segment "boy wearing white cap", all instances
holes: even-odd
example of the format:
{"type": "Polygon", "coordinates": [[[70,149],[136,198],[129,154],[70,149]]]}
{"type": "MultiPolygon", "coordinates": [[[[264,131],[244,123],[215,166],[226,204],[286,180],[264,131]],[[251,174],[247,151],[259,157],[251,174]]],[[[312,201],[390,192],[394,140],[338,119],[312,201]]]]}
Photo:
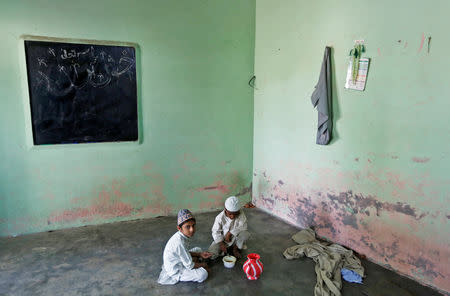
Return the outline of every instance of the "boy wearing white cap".
{"type": "Polygon", "coordinates": [[[196,221],[190,210],[184,209],[179,211],[178,215],[177,224],[178,231],[171,237],[164,248],[163,257],[163,263],[162,270],[159,277],[158,283],[166,285],[175,284],[180,281],[187,281],[202,282],[207,279],[209,269],[206,263],[202,263],[194,262],[193,258],[201,258],[205,259],[210,258],[212,254],[208,252],[201,252],[200,248],[195,248],[188,251],[189,238],[193,236],[195,232],[195,227],[196,221]]]}
{"type": "Polygon", "coordinates": [[[247,219],[245,215],[241,210],[241,206],[237,197],[231,196],[225,200],[225,209],[216,216],[214,224],[212,228],[212,235],[214,240],[208,251],[213,254],[211,258],[214,259],[227,253],[229,248],[231,248],[234,256],[237,258],[241,258],[241,251],[246,241],[250,235],[247,229],[247,219]]]}

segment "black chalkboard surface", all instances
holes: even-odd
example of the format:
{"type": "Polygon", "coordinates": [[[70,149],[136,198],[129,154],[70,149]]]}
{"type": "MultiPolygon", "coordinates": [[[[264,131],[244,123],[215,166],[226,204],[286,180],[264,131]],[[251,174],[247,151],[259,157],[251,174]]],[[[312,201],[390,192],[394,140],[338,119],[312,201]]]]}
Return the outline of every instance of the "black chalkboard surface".
{"type": "Polygon", "coordinates": [[[136,61],[135,48],[126,46],[82,44],[26,40],[25,47],[34,145],[128,141],[136,141],[138,137],[137,95],[136,76],[136,61]]]}

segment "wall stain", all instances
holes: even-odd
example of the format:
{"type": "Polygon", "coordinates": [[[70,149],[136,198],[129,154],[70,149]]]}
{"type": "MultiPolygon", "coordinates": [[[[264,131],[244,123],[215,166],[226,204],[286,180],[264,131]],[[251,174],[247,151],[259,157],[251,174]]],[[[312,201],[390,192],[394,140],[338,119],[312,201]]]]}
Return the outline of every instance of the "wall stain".
{"type": "Polygon", "coordinates": [[[375,197],[371,196],[364,196],[361,194],[354,194],[350,189],[349,191],[340,193],[336,195],[330,193],[326,194],[335,209],[338,209],[344,207],[351,207],[354,213],[364,212],[366,215],[370,215],[371,209],[375,210],[377,216],[380,216],[380,211],[396,212],[413,217],[417,220],[421,219],[427,215],[427,213],[418,214],[416,209],[413,208],[408,204],[400,202],[394,203],[386,202],[382,202],[378,201],[375,197]]]}
{"type": "MultiPolygon", "coordinates": [[[[378,254],[382,256],[371,241],[370,242],[370,237],[368,236],[361,236],[360,242],[361,241],[363,243],[373,251],[373,252],[378,254]]],[[[355,242],[357,242],[356,240],[355,242]]]]}
{"type": "Polygon", "coordinates": [[[435,264],[432,262],[424,258],[420,257],[416,258],[409,255],[409,259],[407,263],[417,268],[415,269],[417,270],[413,271],[413,272],[428,278],[435,278],[439,276],[443,276],[443,275],[435,271],[435,264]]]}
{"type": "Polygon", "coordinates": [[[199,189],[201,190],[213,190],[220,189],[220,187],[218,186],[211,186],[209,187],[205,187],[199,189]]]}
{"type": "Polygon", "coordinates": [[[340,234],[340,232],[336,230],[333,226],[333,224],[329,221],[327,221],[316,225],[316,227],[314,228],[321,229],[329,229],[332,234],[335,235],[339,232],[340,234]]]}
{"type": "Polygon", "coordinates": [[[146,176],[152,176],[151,181],[147,184],[144,192],[130,191],[142,186],[134,184],[128,184],[125,179],[113,179],[109,185],[103,185],[96,198],[84,197],[76,197],[71,200],[75,207],[61,211],[55,211],[51,213],[47,219],[47,225],[56,223],[59,224],[72,223],[78,221],[89,222],[104,219],[111,219],[125,217],[129,217],[138,218],[147,213],[152,214],[162,214],[169,215],[172,211],[172,206],[167,203],[164,193],[164,181],[162,176],[151,172],[150,166],[145,164],[146,176]],[[85,200],[90,200],[89,206],[75,206],[81,203],[85,200]],[[142,204],[133,203],[136,198],[140,199],[142,204]]]}
{"type": "Polygon", "coordinates": [[[296,215],[297,223],[301,225],[306,225],[311,226],[315,225],[314,221],[316,217],[316,214],[314,210],[318,207],[312,203],[311,198],[312,197],[310,197],[302,199],[298,199],[298,202],[301,204],[297,206],[293,212],[297,214],[296,215]]]}
{"type": "Polygon", "coordinates": [[[285,198],[278,196],[280,195],[275,195],[274,199],[275,198],[277,200],[283,201],[287,202],[289,200],[288,197],[288,196],[283,197],[285,198]]]}
{"type": "Polygon", "coordinates": [[[413,162],[420,163],[426,163],[430,161],[430,158],[424,157],[413,157],[412,160],[413,162]]]}
{"type": "Polygon", "coordinates": [[[350,226],[356,229],[359,229],[358,224],[358,223],[357,219],[355,215],[346,215],[342,220],[342,224],[350,226]]]}
{"type": "Polygon", "coordinates": [[[418,51],[419,54],[422,50],[424,45],[425,40],[425,36],[424,33],[422,33],[420,45],[418,51]]]}
{"type": "Polygon", "coordinates": [[[271,205],[269,206],[268,207],[269,210],[273,210],[273,209],[275,202],[274,200],[270,198],[266,198],[262,197],[261,199],[264,203],[269,204],[271,205]]]}
{"type": "Polygon", "coordinates": [[[367,236],[362,235],[364,236],[361,236],[360,241],[374,253],[383,258],[386,263],[391,261],[389,260],[393,259],[395,260],[395,258],[400,254],[399,241],[397,240],[394,241],[390,244],[386,244],[373,242],[373,238],[372,240],[371,237],[367,236]]]}
{"type": "Polygon", "coordinates": [[[217,181],[214,185],[210,186],[206,186],[202,187],[196,189],[196,191],[216,191],[216,190],[222,193],[223,194],[228,194],[229,192],[229,187],[226,185],[222,184],[222,182],[221,181],[217,181]]]}
{"type": "MultiPolygon", "coordinates": [[[[326,168],[317,172],[317,177],[324,179],[324,183],[315,182],[315,172],[311,172],[306,166],[302,176],[294,176],[298,179],[307,178],[300,185],[283,181],[283,187],[278,182],[279,178],[272,181],[268,174],[258,182],[259,195],[254,197],[254,201],[257,206],[265,209],[299,227],[312,227],[322,237],[350,248],[384,266],[425,283],[432,284],[437,287],[447,287],[449,274],[447,264],[440,258],[450,258],[450,250],[443,244],[442,239],[436,241],[425,238],[431,235],[426,233],[431,224],[450,219],[450,214],[437,211],[427,211],[428,207],[419,208],[404,201],[421,197],[419,204],[425,203],[424,198],[437,191],[436,182],[430,181],[426,174],[416,180],[409,177],[404,177],[394,171],[375,171],[371,169],[357,174],[362,178],[366,176],[369,183],[392,195],[388,200],[374,195],[359,193],[349,190],[332,191],[328,189],[341,185],[333,183],[346,182],[349,177],[353,183],[356,173],[334,172],[326,168]],[[334,176],[338,178],[339,182],[330,181],[334,176]],[[324,188],[319,190],[313,188],[324,188]]],[[[398,159],[397,155],[388,154],[384,157],[398,159]]]]}
{"type": "Polygon", "coordinates": [[[245,187],[238,192],[238,193],[234,195],[236,196],[240,196],[245,195],[249,193],[250,193],[250,197],[252,193],[252,183],[253,185],[252,181],[249,186],[245,187]]]}

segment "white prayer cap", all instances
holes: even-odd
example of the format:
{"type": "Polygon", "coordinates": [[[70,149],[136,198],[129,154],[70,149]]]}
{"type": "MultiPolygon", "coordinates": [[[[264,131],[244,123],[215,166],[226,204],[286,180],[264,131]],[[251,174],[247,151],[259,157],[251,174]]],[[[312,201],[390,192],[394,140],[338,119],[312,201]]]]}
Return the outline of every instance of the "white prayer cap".
{"type": "Polygon", "coordinates": [[[225,202],[225,207],[228,211],[232,212],[236,212],[240,210],[241,207],[238,198],[235,196],[231,196],[227,198],[225,202]]]}

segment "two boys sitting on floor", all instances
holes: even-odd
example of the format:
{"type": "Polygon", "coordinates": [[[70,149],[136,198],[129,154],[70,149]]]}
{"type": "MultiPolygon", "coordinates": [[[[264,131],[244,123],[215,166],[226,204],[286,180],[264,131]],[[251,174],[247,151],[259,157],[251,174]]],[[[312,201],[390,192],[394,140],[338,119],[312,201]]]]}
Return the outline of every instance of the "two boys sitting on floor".
{"type": "Polygon", "coordinates": [[[249,236],[247,229],[247,220],[245,214],[241,211],[241,207],[238,200],[235,196],[230,196],[225,202],[225,207],[223,211],[216,216],[212,231],[212,235],[214,240],[209,248],[208,252],[202,252],[200,248],[194,248],[189,250],[189,239],[194,235],[196,220],[190,211],[186,209],[180,210],[178,214],[177,226],[178,230],[169,240],[164,248],[162,269],[157,283],[168,285],[175,284],[180,281],[187,281],[202,282],[206,280],[210,271],[206,263],[200,263],[200,259],[213,259],[227,254],[229,249],[237,259],[241,257],[241,251],[244,247],[245,242],[249,236]]]}

